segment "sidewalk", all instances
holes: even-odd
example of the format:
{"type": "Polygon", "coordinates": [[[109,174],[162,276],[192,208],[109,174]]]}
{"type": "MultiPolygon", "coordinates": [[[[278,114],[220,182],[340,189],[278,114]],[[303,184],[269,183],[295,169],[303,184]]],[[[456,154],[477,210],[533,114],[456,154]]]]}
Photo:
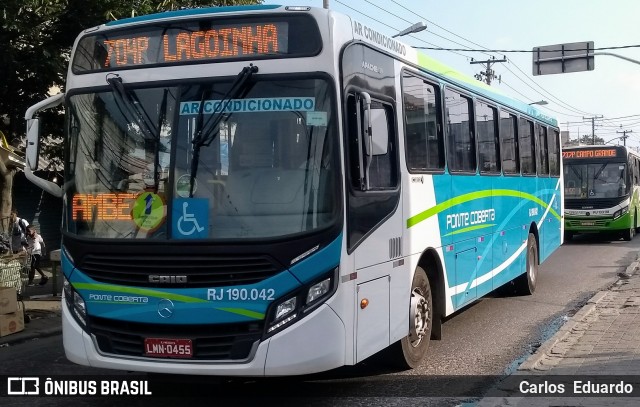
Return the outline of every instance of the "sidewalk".
{"type": "Polygon", "coordinates": [[[58,267],[58,275],[56,280],[55,295],[51,268],[45,268],[43,270],[49,277],[47,284],[41,286],[36,284],[40,283],[39,276],[36,276],[35,281],[36,285],[26,287],[24,295],[24,302],[26,313],[30,317],[30,322],[26,323],[23,331],[2,337],[0,337],[0,347],[8,346],[37,338],[50,336],[60,334],[62,329],[61,324],[61,302],[62,279],[60,270],[58,267]]]}
{"type": "Polygon", "coordinates": [[[623,376],[626,383],[633,383],[634,395],[640,394],[640,271],[640,261],[635,261],[624,272],[619,274],[619,280],[608,290],[599,292],[590,299],[586,305],[561,327],[559,331],[522,364],[515,373],[503,381],[490,391],[491,395],[496,397],[486,397],[477,404],[478,407],[499,406],[640,406],[640,397],[567,396],[563,397],[547,393],[546,397],[536,396],[524,396],[514,384],[538,376],[538,383],[542,383],[545,378],[551,383],[560,379],[572,385],[574,381],[590,376],[594,383],[608,383],[623,376]]]}

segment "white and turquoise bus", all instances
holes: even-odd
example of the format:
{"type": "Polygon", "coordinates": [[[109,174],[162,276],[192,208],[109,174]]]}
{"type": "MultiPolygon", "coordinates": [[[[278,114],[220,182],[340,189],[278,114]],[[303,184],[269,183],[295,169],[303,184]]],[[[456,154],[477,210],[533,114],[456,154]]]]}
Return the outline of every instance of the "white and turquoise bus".
{"type": "Polygon", "coordinates": [[[168,373],[261,376],[306,374],[357,363],[382,350],[400,365],[413,368],[420,363],[431,339],[439,339],[442,319],[512,280],[522,293],[534,293],[538,267],[561,243],[563,233],[561,160],[557,122],[524,103],[515,101],[360,22],[326,9],[262,5],[182,10],[111,22],[82,32],[74,45],[64,95],[54,96],[28,109],[27,174],[36,184],[64,198],[62,256],[64,278],[63,335],[66,357],[76,363],[102,368],[168,373]],[[34,176],[38,160],[38,111],[63,103],[65,108],[65,182],[62,188],[34,176]]]}

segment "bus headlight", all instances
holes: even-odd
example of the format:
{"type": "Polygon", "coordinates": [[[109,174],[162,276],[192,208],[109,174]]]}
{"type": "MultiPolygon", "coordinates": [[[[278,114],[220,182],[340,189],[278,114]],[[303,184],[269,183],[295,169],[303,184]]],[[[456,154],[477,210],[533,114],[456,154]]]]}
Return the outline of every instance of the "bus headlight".
{"type": "Polygon", "coordinates": [[[65,300],[67,305],[75,319],[80,324],[82,328],[86,328],[86,304],[84,300],[81,296],[73,287],[65,277],[63,284],[63,291],[65,300]]]}
{"type": "Polygon", "coordinates": [[[311,304],[317,299],[323,296],[330,290],[331,286],[331,277],[313,285],[308,291],[307,295],[306,304],[311,304]]]}
{"type": "Polygon", "coordinates": [[[265,337],[271,336],[285,327],[302,318],[333,295],[337,287],[337,282],[339,274],[339,269],[335,268],[331,273],[313,281],[305,285],[294,292],[282,297],[284,300],[278,302],[274,302],[267,312],[267,321],[265,337]]]}
{"type": "Polygon", "coordinates": [[[291,313],[291,312],[295,311],[296,307],[297,300],[296,296],[291,298],[279,304],[276,308],[276,312],[275,319],[278,320],[291,313]]]}
{"type": "Polygon", "coordinates": [[[628,205],[615,212],[614,211],[613,218],[616,219],[623,215],[627,213],[629,209],[629,207],[628,205]]]}
{"type": "Polygon", "coordinates": [[[84,301],[82,297],[76,292],[74,292],[74,304],[73,310],[76,316],[81,321],[83,325],[86,325],[86,306],[84,301]]]}
{"type": "Polygon", "coordinates": [[[68,280],[65,277],[63,284],[63,291],[65,299],[68,301],[73,298],[73,290],[68,280]]]}

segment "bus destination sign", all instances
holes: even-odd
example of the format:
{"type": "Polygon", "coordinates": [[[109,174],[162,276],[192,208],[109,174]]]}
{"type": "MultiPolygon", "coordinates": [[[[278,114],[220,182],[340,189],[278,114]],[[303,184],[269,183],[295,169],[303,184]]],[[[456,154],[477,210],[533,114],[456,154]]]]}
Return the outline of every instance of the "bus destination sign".
{"type": "Polygon", "coordinates": [[[309,19],[276,18],[265,20],[258,20],[254,18],[242,20],[202,20],[104,31],[83,37],[79,42],[73,58],[73,72],[79,73],[164,65],[234,60],[313,55],[319,51],[321,42],[317,26],[309,23],[309,19]]]}
{"type": "Polygon", "coordinates": [[[598,149],[576,150],[566,150],[562,152],[563,159],[579,159],[602,158],[615,158],[617,155],[617,150],[613,148],[611,149],[598,149]]]}
{"type": "Polygon", "coordinates": [[[161,63],[182,62],[190,60],[218,59],[243,56],[276,55],[281,47],[286,54],[286,22],[277,24],[254,24],[238,26],[228,26],[221,28],[204,30],[192,32],[174,32],[155,37],[147,35],[122,37],[113,39],[101,39],[102,44],[106,52],[103,67],[124,67],[152,62],[161,63]]]}

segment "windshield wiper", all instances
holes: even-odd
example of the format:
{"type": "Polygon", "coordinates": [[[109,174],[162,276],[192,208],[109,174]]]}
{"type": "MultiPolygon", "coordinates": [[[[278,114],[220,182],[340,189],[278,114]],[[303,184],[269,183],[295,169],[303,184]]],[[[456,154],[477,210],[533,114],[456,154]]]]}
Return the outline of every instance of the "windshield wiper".
{"type": "Polygon", "coordinates": [[[225,111],[231,100],[239,97],[248,90],[253,74],[258,72],[258,67],[251,64],[242,69],[229,89],[222,99],[219,105],[219,109],[213,112],[206,124],[203,124],[205,97],[204,90],[202,96],[196,121],[196,128],[194,132],[193,145],[193,153],[192,157],[190,178],[189,197],[193,197],[195,179],[196,179],[199,161],[200,149],[204,146],[209,146],[216,137],[219,132],[219,125],[224,116],[225,111]]]}
{"type": "Polygon", "coordinates": [[[593,178],[594,181],[599,178],[600,175],[604,169],[607,165],[607,163],[603,164],[602,165],[594,175],[593,178]]]}
{"type": "Polygon", "coordinates": [[[577,176],[581,182],[582,185],[583,178],[581,172],[578,172],[573,165],[569,165],[569,167],[577,176]]]}
{"type": "Polygon", "coordinates": [[[157,193],[159,182],[159,171],[160,165],[159,160],[160,138],[160,133],[165,117],[168,91],[166,88],[162,99],[159,116],[158,126],[154,125],[146,110],[142,108],[138,99],[130,92],[125,89],[121,77],[115,75],[107,78],[107,82],[112,89],[116,98],[116,102],[125,107],[129,117],[123,113],[126,119],[138,125],[139,128],[145,137],[154,141],[154,188],[157,193]]]}

